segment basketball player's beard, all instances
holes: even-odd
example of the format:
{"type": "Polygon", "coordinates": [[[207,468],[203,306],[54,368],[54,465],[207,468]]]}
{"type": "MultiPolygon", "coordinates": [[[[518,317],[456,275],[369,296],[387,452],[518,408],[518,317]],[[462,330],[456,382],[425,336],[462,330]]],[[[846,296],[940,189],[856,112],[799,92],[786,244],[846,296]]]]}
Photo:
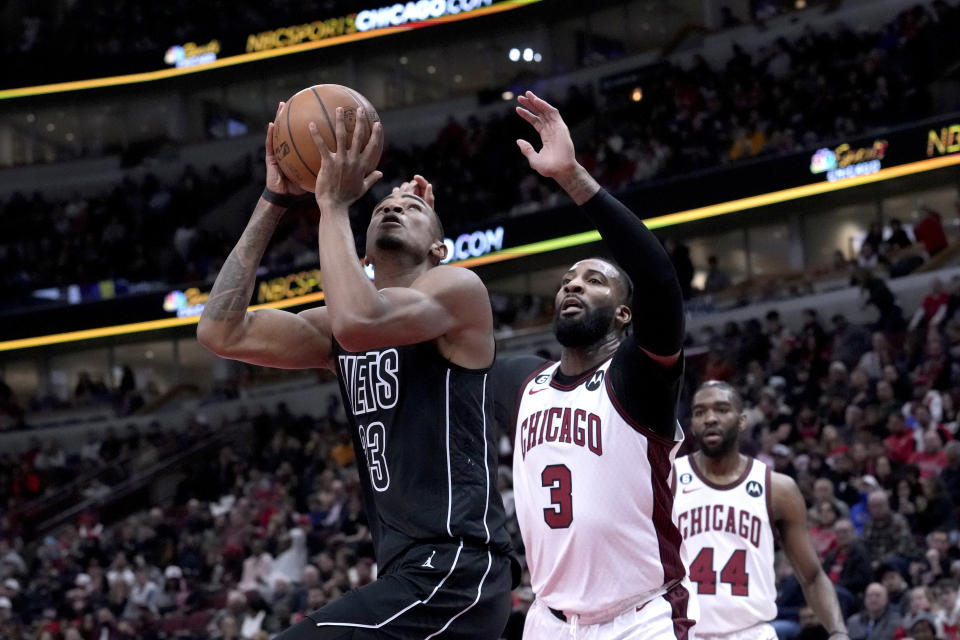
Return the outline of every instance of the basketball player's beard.
{"type": "Polygon", "coordinates": [[[585,309],[580,318],[572,318],[560,315],[559,308],[555,314],[554,323],[555,336],[560,344],[566,347],[584,347],[592,345],[600,341],[610,330],[615,313],[615,308],[610,306],[590,309],[585,309]]]}
{"type": "Polygon", "coordinates": [[[723,430],[721,442],[715,446],[711,447],[706,444],[701,437],[698,441],[701,453],[709,458],[721,458],[727,455],[733,450],[738,449],[739,433],[737,428],[723,430]]]}

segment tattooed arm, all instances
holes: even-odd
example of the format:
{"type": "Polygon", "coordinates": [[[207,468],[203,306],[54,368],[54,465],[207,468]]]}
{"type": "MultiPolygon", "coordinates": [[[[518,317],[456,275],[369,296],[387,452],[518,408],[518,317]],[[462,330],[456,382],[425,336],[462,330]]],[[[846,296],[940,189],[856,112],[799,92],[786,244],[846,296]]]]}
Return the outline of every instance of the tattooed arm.
{"type": "MultiPolygon", "coordinates": [[[[243,234],[223,265],[205,305],[197,330],[198,342],[219,356],[259,365],[281,368],[331,368],[331,333],[326,307],[310,309],[297,314],[275,309],[247,310],[255,284],[257,268],[268,243],[285,208],[270,203],[260,198],[243,234]]],[[[297,188],[286,181],[277,166],[272,147],[272,122],[268,127],[266,143],[267,187],[280,194],[297,194],[297,188]]]]}

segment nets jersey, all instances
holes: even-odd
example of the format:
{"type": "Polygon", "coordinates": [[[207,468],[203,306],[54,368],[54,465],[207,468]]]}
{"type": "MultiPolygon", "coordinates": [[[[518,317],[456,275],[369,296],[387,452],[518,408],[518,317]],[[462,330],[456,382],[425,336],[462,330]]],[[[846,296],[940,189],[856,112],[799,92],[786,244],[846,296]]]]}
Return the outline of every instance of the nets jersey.
{"type": "Polygon", "coordinates": [[[684,559],[688,564],[689,579],[696,586],[700,607],[700,619],[697,625],[697,634],[724,634],[738,631],[775,618],[777,614],[774,563],[774,536],[771,524],[770,468],[752,458],[748,459],[747,468],[739,479],[726,486],[717,485],[704,478],[688,455],[676,460],[674,467],[675,496],[674,509],[675,518],[684,542],[684,559]]]}
{"type": "Polygon", "coordinates": [[[532,376],[522,388],[517,417],[513,463],[515,501],[535,597],[552,609],[582,615],[595,615],[620,610],[655,596],[663,587],[683,579],[679,533],[671,519],[672,496],[669,481],[672,460],[683,438],[678,424],[673,439],[664,438],[632,422],[618,404],[608,373],[612,360],[608,360],[566,387],[553,378],[559,364],[554,362],[532,376]]]}
{"type": "Polygon", "coordinates": [[[382,570],[414,543],[459,538],[503,552],[509,551],[509,535],[505,528],[505,514],[496,484],[497,455],[491,419],[492,401],[487,388],[487,370],[467,370],[445,360],[432,342],[385,348],[360,353],[348,352],[335,343],[336,369],[357,456],[360,481],[377,561],[382,570]]]}

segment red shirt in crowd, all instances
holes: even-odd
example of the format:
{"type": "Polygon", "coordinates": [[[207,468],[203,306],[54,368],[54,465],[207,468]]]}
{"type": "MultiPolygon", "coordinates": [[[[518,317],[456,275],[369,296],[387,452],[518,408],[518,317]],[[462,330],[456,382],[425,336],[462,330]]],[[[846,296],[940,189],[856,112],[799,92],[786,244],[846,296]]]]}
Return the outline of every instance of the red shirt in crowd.
{"type": "Polygon", "coordinates": [[[928,210],[927,215],[915,224],[913,230],[916,240],[924,245],[927,252],[932,256],[948,245],[947,240],[939,214],[928,210]]]}
{"type": "Polygon", "coordinates": [[[884,442],[888,457],[893,461],[899,463],[909,463],[912,459],[915,452],[915,440],[912,432],[908,430],[898,434],[894,434],[887,437],[884,442]]]}
{"type": "Polygon", "coordinates": [[[921,477],[926,478],[938,475],[948,464],[945,453],[942,450],[934,454],[927,452],[916,452],[910,458],[909,462],[916,465],[919,468],[921,477]]]}

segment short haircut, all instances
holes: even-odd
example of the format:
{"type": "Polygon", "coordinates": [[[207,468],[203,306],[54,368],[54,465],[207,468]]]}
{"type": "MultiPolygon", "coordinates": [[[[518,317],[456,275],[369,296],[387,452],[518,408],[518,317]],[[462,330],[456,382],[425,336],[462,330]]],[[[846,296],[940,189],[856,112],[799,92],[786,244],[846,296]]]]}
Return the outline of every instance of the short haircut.
{"type": "Polygon", "coordinates": [[[738,412],[742,411],[743,407],[743,401],[738,391],[731,385],[725,381],[715,380],[708,380],[699,385],[695,392],[696,394],[702,390],[715,388],[724,391],[728,394],[733,405],[738,412]]]}

